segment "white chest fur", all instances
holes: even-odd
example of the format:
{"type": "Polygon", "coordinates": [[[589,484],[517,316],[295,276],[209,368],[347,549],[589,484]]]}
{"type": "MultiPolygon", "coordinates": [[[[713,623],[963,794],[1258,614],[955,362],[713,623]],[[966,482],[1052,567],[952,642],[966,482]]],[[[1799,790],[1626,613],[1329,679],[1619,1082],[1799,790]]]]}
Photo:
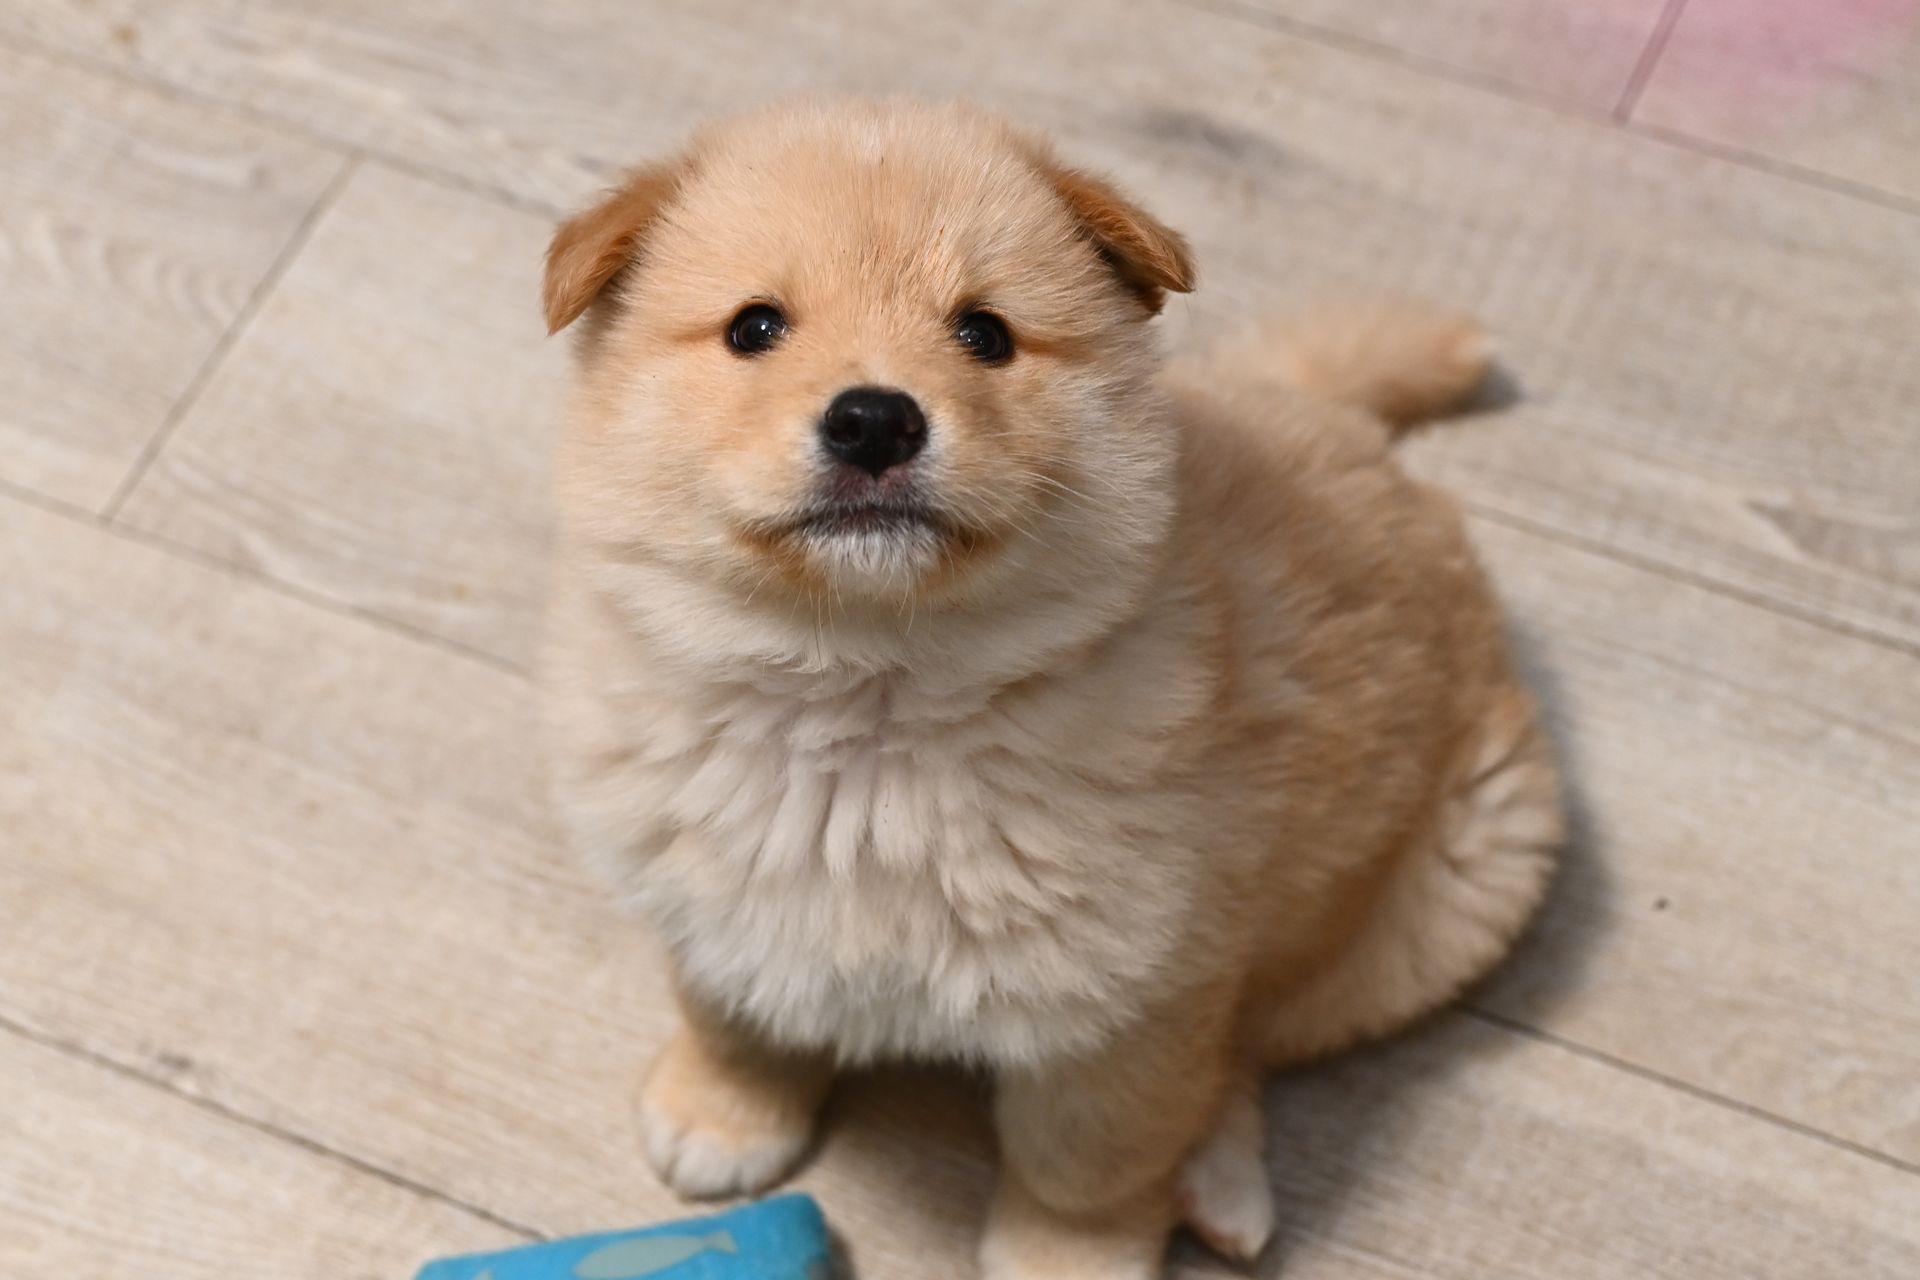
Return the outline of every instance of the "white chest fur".
{"type": "Polygon", "coordinates": [[[830,1049],[849,1061],[881,1055],[939,1055],[1002,1062],[1028,1061],[1093,1045],[1135,1016],[1185,927],[1200,823],[1166,762],[1167,742],[1204,709],[1205,690],[1169,688],[1145,675],[1155,637],[1103,643],[1064,670],[991,691],[930,694],[903,675],[826,677],[773,691],[747,682],[675,682],[638,661],[613,681],[603,671],[562,710],[555,782],[576,842],[642,909],[674,952],[684,983],[784,1043],[830,1049]]]}

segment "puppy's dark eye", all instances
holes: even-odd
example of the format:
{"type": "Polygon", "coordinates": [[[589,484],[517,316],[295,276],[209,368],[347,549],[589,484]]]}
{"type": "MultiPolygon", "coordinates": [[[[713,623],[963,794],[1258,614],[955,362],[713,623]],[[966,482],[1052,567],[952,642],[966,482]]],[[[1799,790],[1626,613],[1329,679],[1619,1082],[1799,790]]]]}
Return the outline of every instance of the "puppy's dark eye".
{"type": "Polygon", "coordinates": [[[775,346],[787,331],[787,323],[783,314],[775,307],[765,304],[754,304],[745,308],[736,315],[729,326],[727,337],[729,345],[736,353],[747,356],[762,354],[775,346]]]}
{"type": "Polygon", "coordinates": [[[955,337],[972,357],[988,364],[999,364],[1011,358],[1014,348],[1012,336],[1003,321],[990,313],[982,311],[970,311],[960,317],[955,328],[955,337]]]}

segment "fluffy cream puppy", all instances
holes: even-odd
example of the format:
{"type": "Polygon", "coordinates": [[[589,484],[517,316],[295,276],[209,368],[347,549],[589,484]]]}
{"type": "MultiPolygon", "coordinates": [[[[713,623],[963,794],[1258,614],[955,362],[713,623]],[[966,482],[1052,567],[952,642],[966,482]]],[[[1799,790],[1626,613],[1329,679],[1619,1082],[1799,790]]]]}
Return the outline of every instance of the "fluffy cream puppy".
{"type": "Polygon", "coordinates": [[[981,1255],[994,1280],[1150,1277],[1182,1217],[1229,1253],[1257,1252],[1272,1226],[1255,1092],[1259,1071],[1393,1029],[1448,999],[1500,957],[1541,895],[1563,827],[1552,761],[1506,655],[1502,621],[1449,501],[1402,475],[1387,451],[1394,429],[1466,398],[1484,373],[1483,342],[1469,324],[1411,309],[1359,308],[1163,368],[1149,320],[1194,274],[1185,242],[1098,178],[1063,166],[1044,143],[979,110],[893,101],[789,104],[716,125],[561,228],[550,251],[544,303],[553,330],[579,321],[579,372],[559,458],[562,541],[547,668],[555,798],[572,840],[648,917],[672,954],[685,1025],[654,1066],[643,1095],[647,1149],[664,1179],[691,1196],[757,1191],[781,1177],[804,1151],[835,1067],[894,1055],[963,1060],[991,1072],[1004,1166],[981,1255]]]}

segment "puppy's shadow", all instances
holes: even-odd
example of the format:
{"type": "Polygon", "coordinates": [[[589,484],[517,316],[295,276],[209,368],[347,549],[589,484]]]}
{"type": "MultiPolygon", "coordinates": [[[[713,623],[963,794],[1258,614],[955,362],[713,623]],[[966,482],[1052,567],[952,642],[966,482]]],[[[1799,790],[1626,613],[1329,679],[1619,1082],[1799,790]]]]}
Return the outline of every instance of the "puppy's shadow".
{"type": "Polygon", "coordinates": [[[1510,368],[1496,362],[1490,369],[1469,401],[1450,416],[1463,417],[1504,411],[1518,406],[1524,400],[1524,388],[1510,368]]]}
{"type": "Polygon", "coordinates": [[[1557,671],[1552,666],[1539,635],[1522,619],[1511,631],[1512,651],[1523,680],[1540,701],[1543,718],[1561,768],[1569,835],[1555,876],[1539,913],[1510,956],[1481,987],[1467,995],[1466,1005],[1490,1018],[1540,1024],[1549,1020],[1560,1003],[1582,985],[1617,908],[1611,880],[1602,856],[1600,832],[1585,787],[1580,745],[1557,671]]]}

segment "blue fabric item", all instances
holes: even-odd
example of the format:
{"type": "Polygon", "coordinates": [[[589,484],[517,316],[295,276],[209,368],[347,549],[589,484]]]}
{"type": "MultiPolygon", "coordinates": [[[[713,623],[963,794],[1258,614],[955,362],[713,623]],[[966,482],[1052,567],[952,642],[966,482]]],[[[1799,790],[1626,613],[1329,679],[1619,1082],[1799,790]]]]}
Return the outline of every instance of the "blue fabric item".
{"type": "Polygon", "coordinates": [[[415,1280],[654,1280],[830,1280],[832,1266],[828,1233],[819,1207],[810,1196],[794,1194],[742,1207],[714,1217],[687,1220],[645,1229],[576,1237],[486,1254],[472,1255],[429,1263],[415,1280]]]}

